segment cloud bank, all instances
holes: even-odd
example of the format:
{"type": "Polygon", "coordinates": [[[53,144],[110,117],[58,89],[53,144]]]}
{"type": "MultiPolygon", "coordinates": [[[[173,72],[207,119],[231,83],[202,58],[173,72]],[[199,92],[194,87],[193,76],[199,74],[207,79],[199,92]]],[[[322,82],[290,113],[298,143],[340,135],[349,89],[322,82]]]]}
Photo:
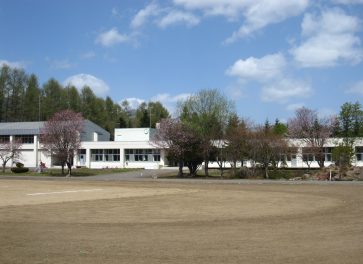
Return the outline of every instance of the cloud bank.
{"type": "Polygon", "coordinates": [[[109,86],[102,80],[92,75],[81,73],[83,74],[79,74],[68,77],[63,83],[65,86],[70,85],[75,86],[76,88],[80,90],[84,87],[86,86],[90,87],[95,94],[99,96],[105,96],[109,90],[109,86]]]}

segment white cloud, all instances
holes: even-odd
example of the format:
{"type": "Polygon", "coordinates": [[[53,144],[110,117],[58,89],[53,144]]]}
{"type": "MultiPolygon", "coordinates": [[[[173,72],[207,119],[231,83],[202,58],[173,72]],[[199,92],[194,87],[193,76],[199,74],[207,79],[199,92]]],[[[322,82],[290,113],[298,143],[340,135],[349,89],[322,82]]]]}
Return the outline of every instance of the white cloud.
{"type": "Polygon", "coordinates": [[[108,47],[112,46],[116,44],[123,43],[130,41],[130,37],[128,35],[124,34],[120,34],[116,28],[113,28],[108,31],[102,33],[98,35],[97,40],[96,38],[96,43],[98,43],[106,47],[108,47]]]}
{"type": "Polygon", "coordinates": [[[333,3],[340,4],[363,4],[363,0],[332,0],[333,3]]]}
{"type": "Polygon", "coordinates": [[[174,4],[181,6],[186,9],[196,11],[200,11],[207,16],[223,16],[230,20],[236,20],[243,16],[245,22],[238,31],[234,32],[232,36],[226,40],[227,44],[233,42],[240,38],[246,37],[252,33],[272,23],[278,23],[290,17],[299,15],[309,6],[309,0],[291,0],[287,1],[275,0],[247,0],[243,1],[239,0],[201,0],[197,1],[193,0],[173,0],[174,4]]]}
{"type": "Polygon", "coordinates": [[[249,3],[244,10],[245,23],[236,31],[224,42],[228,43],[232,43],[241,38],[243,38],[258,30],[259,30],[271,24],[279,23],[291,17],[299,15],[307,8],[309,4],[309,0],[296,0],[292,1],[270,0],[261,0],[259,1],[245,1],[249,3]]]}
{"type": "Polygon", "coordinates": [[[190,97],[191,94],[187,93],[184,93],[176,95],[173,96],[167,93],[161,93],[163,94],[159,94],[151,98],[151,101],[158,101],[162,103],[174,103],[185,100],[189,97],[190,97]]]}
{"type": "Polygon", "coordinates": [[[149,18],[159,15],[160,11],[161,11],[159,6],[157,3],[153,2],[152,2],[143,9],[140,10],[134,17],[131,22],[130,26],[134,29],[140,28],[142,26],[149,20],[149,18]]]}
{"type": "Polygon", "coordinates": [[[272,102],[286,103],[289,99],[294,98],[299,98],[306,97],[310,96],[312,92],[311,88],[309,84],[303,81],[284,78],[270,85],[267,85],[262,88],[262,94],[261,98],[263,101],[272,102]]]}
{"type": "Polygon", "coordinates": [[[173,24],[182,23],[186,24],[188,26],[194,26],[198,24],[199,24],[200,20],[199,18],[191,13],[174,10],[173,10],[159,20],[157,24],[160,26],[158,27],[164,28],[169,26],[173,24]]]}
{"type": "Polygon", "coordinates": [[[175,95],[171,95],[167,93],[163,93],[155,96],[150,99],[152,101],[157,101],[161,103],[162,103],[163,106],[167,108],[167,109],[171,114],[175,113],[178,102],[186,100],[187,98],[191,96],[192,95],[188,93],[184,93],[175,95]]]}
{"type": "Polygon", "coordinates": [[[6,65],[10,67],[11,68],[25,68],[25,63],[23,62],[18,62],[20,61],[16,62],[17,61],[12,62],[5,60],[1,60],[0,58],[0,67],[2,67],[6,65]]]}
{"type": "Polygon", "coordinates": [[[241,12],[249,6],[247,5],[251,5],[251,1],[247,1],[225,0],[201,0],[197,1],[193,0],[173,0],[174,4],[181,6],[186,9],[193,10],[198,10],[202,12],[207,15],[215,15],[213,16],[219,15],[224,16],[231,19],[234,19],[240,16],[241,12]]]}
{"type": "Polygon", "coordinates": [[[108,86],[103,80],[99,79],[92,75],[86,74],[79,74],[68,77],[63,83],[65,86],[70,85],[74,85],[77,89],[81,90],[84,86],[88,86],[92,89],[95,94],[99,96],[103,96],[109,91],[109,87],[108,86]]]}
{"type": "Polygon", "coordinates": [[[302,13],[309,5],[309,0],[290,0],[288,1],[274,0],[187,0],[173,0],[171,6],[162,7],[155,1],[153,1],[142,9],[137,12],[130,23],[130,27],[135,30],[143,26],[153,18],[157,18],[153,22],[157,24],[159,27],[163,28],[176,23],[183,23],[189,26],[194,26],[200,23],[201,18],[212,16],[224,16],[227,20],[236,22],[243,18],[244,22],[238,31],[234,32],[225,42],[230,43],[247,36],[271,24],[281,22],[290,17],[296,16],[302,13]]]}
{"type": "MultiPolygon", "coordinates": [[[[275,53],[260,58],[250,57],[244,60],[237,60],[232,66],[225,71],[227,75],[238,77],[241,92],[245,92],[245,88],[247,87],[247,82],[257,82],[263,84],[261,96],[262,101],[266,101],[282,103],[287,103],[290,99],[295,98],[307,97],[311,95],[312,90],[309,84],[304,81],[288,77],[287,70],[287,62],[284,55],[280,53],[275,53]]],[[[236,88],[233,89],[238,92],[236,88]]]]}
{"type": "Polygon", "coordinates": [[[272,79],[281,76],[284,70],[286,65],[286,61],[283,55],[279,53],[268,55],[261,58],[250,57],[245,60],[241,59],[237,61],[228,69],[227,68],[226,74],[237,77],[241,80],[249,80],[264,81],[268,79],[272,79]]]}
{"type": "Polygon", "coordinates": [[[353,93],[363,96],[363,80],[361,81],[360,81],[356,83],[348,90],[346,91],[349,93],[353,93]]]}
{"type": "Polygon", "coordinates": [[[296,61],[303,67],[331,67],[343,62],[351,64],[359,63],[363,58],[363,50],[361,49],[359,37],[355,34],[359,29],[360,22],[358,18],[345,14],[341,9],[332,9],[322,12],[321,16],[315,16],[311,14],[305,14],[302,24],[302,35],[305,39],[301,45],[292,49],[290,51],[296,61]]]}
{"type": "Polygon", "coordinates": [[[137,109],[141,104],[145,102],[145,100],[143,99],[133,97],[131,98],[126,98],[120,101],[119,104],[121,105],[124,100],[125,102],[125,100],[129,103],[129,107],[132,109],[137,109]]]}

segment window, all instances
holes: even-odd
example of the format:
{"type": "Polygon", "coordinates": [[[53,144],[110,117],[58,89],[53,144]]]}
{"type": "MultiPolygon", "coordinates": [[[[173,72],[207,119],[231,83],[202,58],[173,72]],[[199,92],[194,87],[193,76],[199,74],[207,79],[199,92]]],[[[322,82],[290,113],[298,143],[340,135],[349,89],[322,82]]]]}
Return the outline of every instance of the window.
{"type": "Polygon", "coordinates": [[[78,154],[84,154],[85,156],[86,152],[86,149],[79,149],[78,152],[78,154]]]}
{"type": "Polygon", "coordinates": [[[296,148],[289,148],[287,153],[283,154],[282,155],[284,156],[282,160],[283,161],[287,162],[291,162],[292,160],[296,159],[296,154],[294,154],[298,151],[297,150],[296,148]]]}
{"type": "Polygon", "coordinates": [[[0,135],[0,143],[8,143],[10,140],[10,136],[8,135],[0,135]]]}
{"type": "Polygon", "coordinates": [[[330,147],[328,147],[324,149],[325,155],[325,161],[327,161],[332,162],[333,160],[332,155],[332,151],[333,153],[334,148],[330,147]]]}
{"type": "Polygon", "coordinates": [[[91,149],[91,161],[103,161],[103,150],[101,149],[91,149]]]}
{"type": "Polygon", "coordinates": [[[363,147],[356,147],[356,160],[359,161],[363,161],[363,147]]]}
{"type": "Polygon", "coordinates": [[[303,152],[302,158],[304,162],[308,162],[310,163],[314,161],[315,161],[315,156],[312,149],[308,147],[304,148],[302,148],[302,154],[303,152]]]}
{"type": "Polygon", "coordinates": [[[115,162],[120,161],[120,149],[91,149],[91,161],[95,161],[97,162],[102,161],[111,162],[115,162]]]}
{"type": "Polygon", "coordinates": [[[104,153],[105,161],[120,161],[120,149],[104,149],[104,153]]]}
{"type": "Polygon", "coordinates": [[[21,140],[19,141],[23,144],[33,144],[34,142],[34,135],[16,135],[15,138],[15,140],[21,140]]]}
{"type": "Polygon", "coordinates": [[[158,149],[125,149],[125,161],[138,162],[149,162],[147,161],[154,162],[159,162],[160,160],[160,150],[158,149]]]}
{"type": "Polygon", "coordinates": [[[160,154],[154,154],[153,157],[154,160],[152,161],[158,161],[159,163],[160,159],[160,154]]]}

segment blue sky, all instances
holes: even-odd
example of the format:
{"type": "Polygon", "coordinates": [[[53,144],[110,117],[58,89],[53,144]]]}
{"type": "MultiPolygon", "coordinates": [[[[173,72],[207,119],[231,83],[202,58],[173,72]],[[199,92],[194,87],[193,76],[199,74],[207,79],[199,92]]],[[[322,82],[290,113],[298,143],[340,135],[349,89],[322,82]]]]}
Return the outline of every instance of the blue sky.
{"type": "Polygon", "coordinates": [[[64,84],[71,83],[79,87],[88,84],[98,96],[110,96],[116,103],[130,97],[132,102],[159,100],[172,111],[177,101],[202,89],[217,88],[234,102],[239,115],[260,122],[277,118],[284,121],[291,117],[297,107],[304,106],[317,110],[323,115],[338,113],[340,105],[348,101],[363,101],[363,0],[152,0],[99,1],[95,0],[60,1],[38,0],[0,0],[0,63],[23,68],[29,73],[36,73],[42,84],[52,77],[64,84]]]}

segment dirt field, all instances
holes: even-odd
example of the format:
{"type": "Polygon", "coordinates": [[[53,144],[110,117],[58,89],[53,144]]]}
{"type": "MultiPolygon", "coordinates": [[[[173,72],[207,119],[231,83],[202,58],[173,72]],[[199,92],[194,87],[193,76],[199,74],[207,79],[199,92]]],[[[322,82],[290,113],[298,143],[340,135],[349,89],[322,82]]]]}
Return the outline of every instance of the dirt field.
{"type": "Polygon", "coordinates": [[[318,185],[314,184],[291,185],[281,184],[226,184],[143,182],[110,182],[15,180],[0,179],[0,263],[189,263],[363,263],[363,184],[318,185]]]}

